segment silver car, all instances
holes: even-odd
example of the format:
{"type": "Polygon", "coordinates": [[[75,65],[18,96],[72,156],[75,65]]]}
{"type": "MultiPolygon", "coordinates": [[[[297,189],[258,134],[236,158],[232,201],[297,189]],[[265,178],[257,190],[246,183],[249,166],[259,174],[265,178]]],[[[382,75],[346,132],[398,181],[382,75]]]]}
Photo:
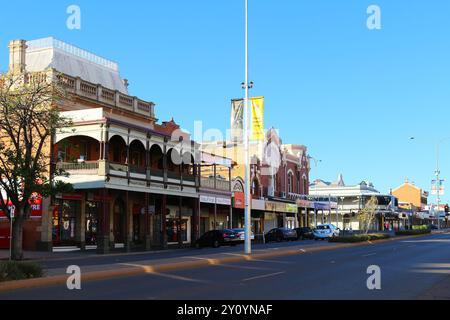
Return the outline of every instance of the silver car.
{"type": "Polygon", "coordinates": [[[334,225],[332,224],[321,224],[316,227],[313,231],[314,239],[317,240],[321,240],[328,239],[332,237],[339,236],[341,230],[334,225]]]}

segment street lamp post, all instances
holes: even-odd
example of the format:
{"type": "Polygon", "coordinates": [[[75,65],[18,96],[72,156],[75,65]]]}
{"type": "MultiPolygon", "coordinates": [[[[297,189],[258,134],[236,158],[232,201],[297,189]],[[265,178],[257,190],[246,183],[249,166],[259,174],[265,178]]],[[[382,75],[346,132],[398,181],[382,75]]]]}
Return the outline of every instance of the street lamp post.
{"type": "Polygon", "coordinates": [[[251,254],[251,217],[250,194],[250,177],[251,177],[249,161],[249,125],[250,121],[249,116],[249,90],[253,84],[249,83],[248,48],[248,0],[244,0],[245,2],[245,81],[243,85],[243,89],[245,90],[244,107],[244,128],[243,132],[244,144],[244,150],[245,180],[245,184],[244,188],[245,192],[245,252],[247,254],[251,254]]]}
{"type": "MultiPolygon", "coordinates": [[[[437,142],[436,151],[436,169],[435,173],[436,179],[435,185],[436,189],[436,194],[437,214],[437,219],[438,229],[440,229],[440,200],[441,192],[440,194],[441,189],[440,170],[440,159],[439,161],[440,153],[440,145],[444,142],[450,140],[450,136],[446,138],[442,139],[437,142]]],[[[410,140],[416,140],[416,138],[411,136],[410,140]]]]}

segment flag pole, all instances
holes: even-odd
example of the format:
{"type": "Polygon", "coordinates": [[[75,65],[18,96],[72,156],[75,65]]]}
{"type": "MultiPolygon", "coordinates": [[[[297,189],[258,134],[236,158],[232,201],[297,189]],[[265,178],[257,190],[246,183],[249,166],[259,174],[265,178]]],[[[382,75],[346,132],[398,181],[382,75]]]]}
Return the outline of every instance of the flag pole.
{"type": "Polygon", "coordinates": [[[244,0],[245,2],[245,88],[244,111],[244,133],[243,131],[244,139],[244,149],[245,178],[245,247],[245,254],[251,254],[251,221],[250,188],[251,186],[250,181],[250,177],[249,144],[249,77],[248,54],[248,0],[244,0]]]}

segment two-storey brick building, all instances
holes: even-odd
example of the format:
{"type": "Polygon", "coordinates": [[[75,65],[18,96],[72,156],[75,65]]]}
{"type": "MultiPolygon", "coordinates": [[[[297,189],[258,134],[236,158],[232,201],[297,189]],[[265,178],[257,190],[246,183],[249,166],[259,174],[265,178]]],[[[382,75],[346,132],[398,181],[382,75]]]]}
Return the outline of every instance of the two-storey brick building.
{"type": "MultiPolygon", "coordinates": [[[[197,144],[173,121],[158,123],[155,114],[155,104],[130,95],[128,91],[128,81],[121,78],[117,64],[86,51],[52,38],[30,41],[13,41],[10,46],[10,60],[21,63],[20,72],[26,78],[38,74],[48,81],[56,81],[65,88],[68,97],[59,104],[63,116],[72,120],[71,128],[61,128],[52,139],[50,153],[52,157],[51,173],[62,168],[69,176],[56,178],[72,184],[75,191],[69,194],[62,194],[50,199],[43,199],[42,207],[25,236],[38,241],[26,241],[27,249],[58,250],[96,249],[102,253],[117,248],[131,249],[137,247],[148,250],[155,247],[190,245],[202,232],[217,227],[229,227],[217,223],[218,215],[231,213],[231,173],[232,162],[228,159],[218,157],[200,151],[197,144]],[[217,176],[217,171],[229,173],[217,176]]],[[[5,218],[0,221],[0,229],[5,227],[5,218]]]]}

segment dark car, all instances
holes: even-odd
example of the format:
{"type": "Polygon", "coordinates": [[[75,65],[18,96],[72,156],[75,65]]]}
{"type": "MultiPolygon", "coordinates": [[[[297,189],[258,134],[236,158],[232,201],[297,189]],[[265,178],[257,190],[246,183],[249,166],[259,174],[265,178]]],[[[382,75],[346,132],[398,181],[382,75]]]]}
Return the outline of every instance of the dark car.
{"type": "Polygon", "coordinates": [[[223,245],[229,245],[234,246],[238,244],[240,240],[238,233],[227,229],[221,230],[213,230],[205,233],[197,240],[195,244],[197,248],[206,247],[212,247],[217,248],[223,245]]]}
{"type": "Polygon", "coordinates": [[[312,229],[308,227],[303,227],[299,228],[294,229],[297,233],[297,239],[300,240],[309,239],[313,240],[314,239],[314,235],[312,229]]]}
{"type": "Polygon", "coordinates": [[[277,228],[270,230],[265,236],[265,241],[268,242],[275,241],[279,242],[284,241],[290,241],[297,240],[297,233],[296,231],[292,229],[282,228],[277,228]]]}
{"type": "Polygon", "coordinates": [[[429,224],[428,227],[430,230],[437,230],[438,228],[438,226],[433,224],[429,224]]]}

